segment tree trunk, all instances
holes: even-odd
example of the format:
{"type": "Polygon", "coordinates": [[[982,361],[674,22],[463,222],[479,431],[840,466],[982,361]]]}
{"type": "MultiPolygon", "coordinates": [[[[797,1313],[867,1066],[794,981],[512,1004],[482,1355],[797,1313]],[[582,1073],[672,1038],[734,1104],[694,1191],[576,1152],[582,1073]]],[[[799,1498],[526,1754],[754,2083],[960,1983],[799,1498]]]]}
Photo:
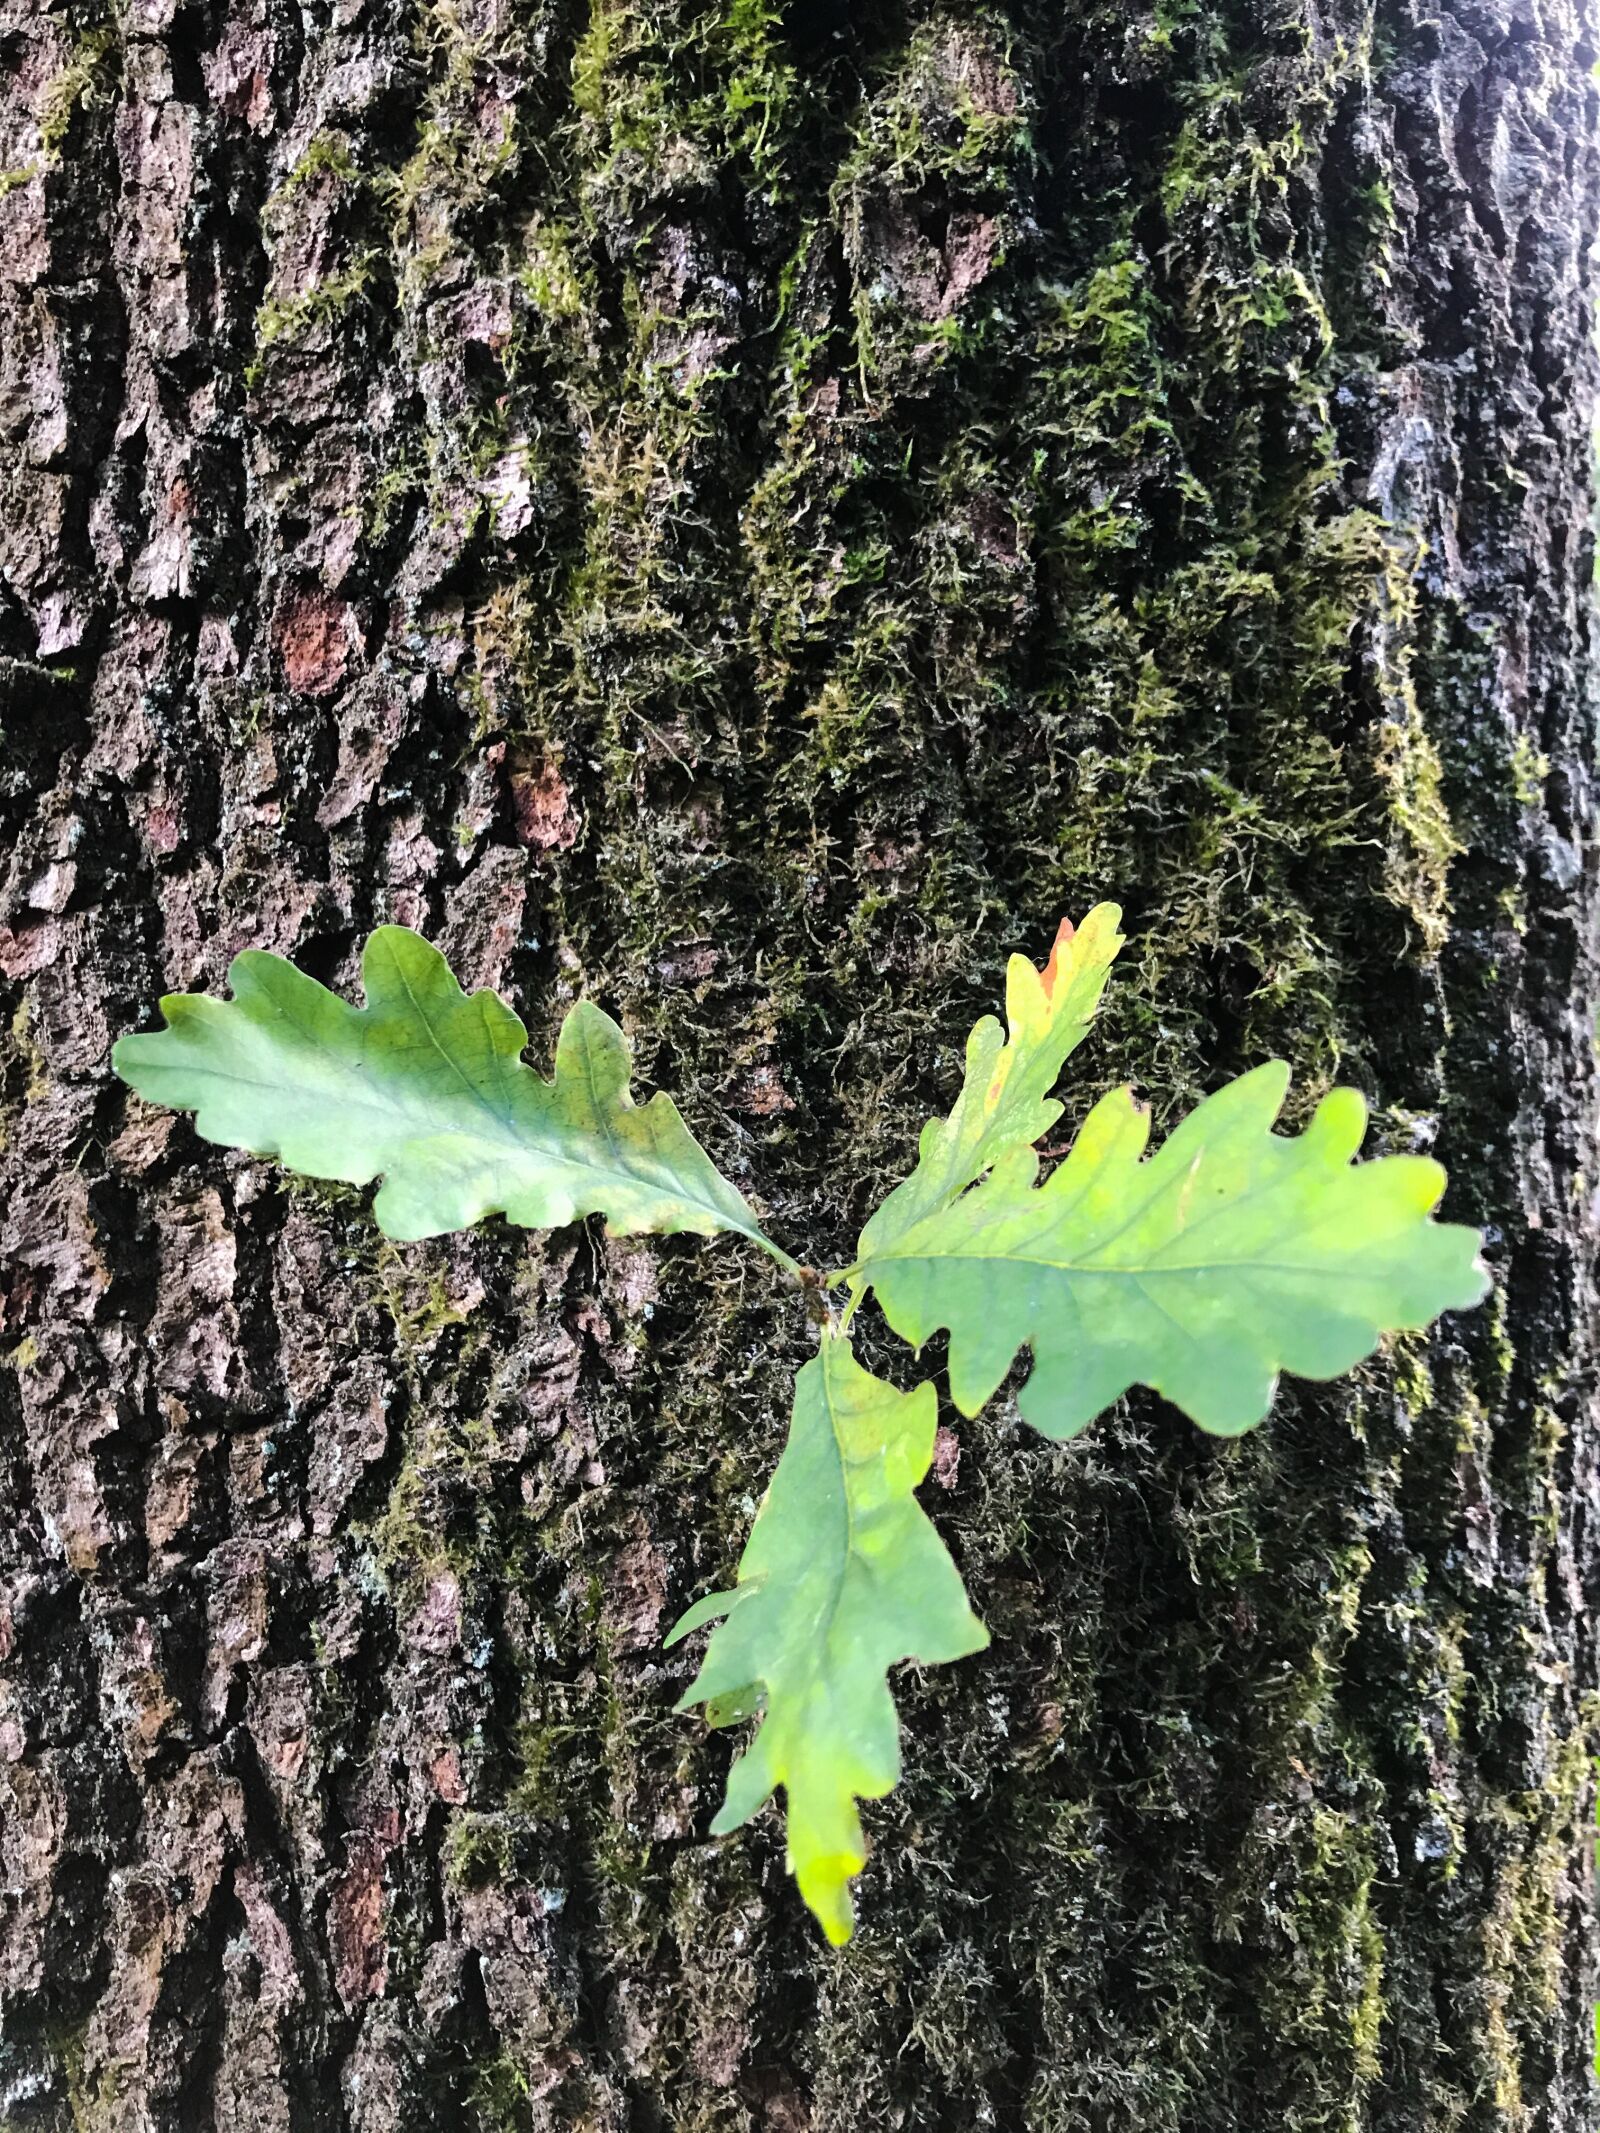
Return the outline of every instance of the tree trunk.
{"type": "Polygon", "coordinates": [[[0,519],[0,1432],[9,1509],[0,1538],[0,2123],[21,2133],[431,2133],[431,2128],[916,2133],[1576,2133],[1593,2126],[1595,1633],[1593,715],[1589,678],[1596,56],[1570,0],[1039,1],[797,0],[2,0],[0,519]],[[834,1266],[955,1085],[966,1028],[999,1000],[1004,959],[1102,895],[1126,904],[1133,945],[1068,1097],[1136,1081],[1164,1119],[1243,1066],[1288,1057],[1300,1116],[1336,1076],[1375,1099],[1374,1146],[1434,1148],[1453,1174],[1447,1212],[1489,1225],[1495,1301],[1331,1388],[1288,1388],[1255,1438],[1218,1445],[1145,1397],[1053,1450],[1007,1408],[943,1441],[929,1504],[996,1639],[988,1655],[903,1682],[907,1777],[870,1823],[857,1941],[825,1950],[784,1873],[779,1822],[709,1841],[730,1742],[671,1710],[695,1663],[660,1634],[731,1567],[779,1447],[805,1316],[737,1245],[508,1232],[389,1246],[352,1190],[294,1185],[121,1093],[106,1052],[169,989],[217,989],[237,948],[276,948],[346,991],[371,924],[408,922],[523,1010],[542,1064],[565,1006],[592,993],[788,1246],[834,1266]]]}

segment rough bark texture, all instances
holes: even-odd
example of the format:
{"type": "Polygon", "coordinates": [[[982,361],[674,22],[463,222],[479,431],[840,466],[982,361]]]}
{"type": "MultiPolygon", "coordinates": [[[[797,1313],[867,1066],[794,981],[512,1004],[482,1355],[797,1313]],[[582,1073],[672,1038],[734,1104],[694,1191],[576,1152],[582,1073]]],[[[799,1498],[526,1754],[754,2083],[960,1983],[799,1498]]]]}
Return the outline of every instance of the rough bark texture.
{"type": "Polygon", "coordinates": [[[49,2133],[1026,2128],[1031,2133],[1577,2133],[1592,2126],[1596,1448],[1591,1343],[1593,764],[1589,637],[1594,52],[1569,0],[1017,0],[993,7],[676,0],[0,0],[0,822],[0,1473],[0,2124],[49,2133]],[[240,945],[275,947],[341,986],[373,921],[412,922],[520,1004],[542,1047],[580,990],[599,998],[785,1241],[834,1264],[953,1086],[966,1027],[997,1000],[1003,956],[1102,894],[1127,903],[1135,945],[1073,1097],[1132,1077],[1165,1114],[1272,1052],[1293,1060],[1302,1110],[1336,1073],[1375,1095],[1378,1142],[1445,1156],[1454,1214],[1491,1224],[1496,1302],[1220,1447],[1147,1400],[1055,1451],[1005,1412],[944,1441],[932,1507],[997,1638],[986,1657],[906,1683],[907,1782],[877,1810],[857,1943],[827,1953],[784,1879],[777,1826],[705,1841],[730,1746],[669,1709],[694,1661],[658,1648],[674,1611],[728,1573],[778,1447],[804,1317],[734,1245],[619,1246],[587,1231],[388,1247],[352,1192],[287,1186],[111,1085],[106,1049],[170,987],[215,987],[240,945]]]}

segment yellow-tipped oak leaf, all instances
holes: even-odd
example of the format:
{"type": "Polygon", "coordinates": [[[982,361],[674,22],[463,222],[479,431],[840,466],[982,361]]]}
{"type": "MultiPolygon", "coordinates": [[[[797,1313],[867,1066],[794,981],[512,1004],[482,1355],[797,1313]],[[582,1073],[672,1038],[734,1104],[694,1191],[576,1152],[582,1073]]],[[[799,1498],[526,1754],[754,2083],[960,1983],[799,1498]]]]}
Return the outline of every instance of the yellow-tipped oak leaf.
{"type": "Polygon", "coordinates": [[[944,1662],[978,1651],[989,1638],[968,1604],[957,1569],[912,1493],[928,1471],[934,1448],[938,1404],[931,1383],[904,1395],[857,1364],[847,1337],[829,1331],[797,1377],[791,1432],[740,1562],[736,1588],[701,1599],[674,1628],[669,1644],[721,1615],[697,1677],[678,1707],[738,1699],[747,1711],[759,1687],[764,1713],[753,1741],[735,1763],[713,1833],[722,1834],[747,1821],[781,1785],[786,1794],[788,1859],[804,1899],[835,1944],[849,1939],[853,1920],[849,1883],[865,1862],[865,1846],[856,1800],[887,1795],[900,1775],[899,1725],[886,1674],[896,1661],[944,1662]]]}
{"type": "Polygon", "coordinates": [[[955,1198],[1014,1147],[1034,1144],[1058,1121],[1064,1107],[1047,1099],[1065,1060],[1088,1033],[1122,940],[1119,907],[1105,902],[1093,908],[1078,927],[1063,918],[1050,956],[1042,972],[1022,953],[1009,958],[1006,989],[1007,1033],[993,1016],[979,1021],[968,1039],[963,1087],[949,1116],[924,1126],[916,1170],[887,1196],[862,1233],[856,1255],[863,1261],[955,1198]]]}

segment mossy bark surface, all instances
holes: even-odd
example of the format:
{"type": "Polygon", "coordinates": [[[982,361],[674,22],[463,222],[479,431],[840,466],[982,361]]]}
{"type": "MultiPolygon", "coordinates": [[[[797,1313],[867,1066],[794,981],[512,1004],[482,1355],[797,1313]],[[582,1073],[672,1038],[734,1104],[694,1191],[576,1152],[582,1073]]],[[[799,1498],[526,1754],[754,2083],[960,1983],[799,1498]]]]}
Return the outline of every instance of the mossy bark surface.
{"type": "Polygon", "coordinates": [[[1589,652],[1596,55],[1571,0],[1021,0],[990,6],[604,0],[0,0],[0,2124],[19,2133],[503,2133],[560,2127],[680,2133],[1582,2133],[1593,2127],[1595,1638],[1593,723],[1589,652]],[[856,1942],[825,1950],[785,1878],[777,1822],[708,1843],[730,1743],[670,1711],[695,1662],[660,1633],[735,1563],[811,1337],[797,1301],[731,1243],[616,1244],[589,1230],[387,1246],[352,1191],[293,1186],[124,1095],[106,1053],[166,989],[218,988],[237,948],[272,947],[344,987],[371,924],[412,923],[519,1006],[542,1054],[575,996],[598,998],[790,1249],[835,1266],[955,1085],[966,1028],[998,1002],[1004,957],[1102,896],[1127,906],[1132,947],[1070,1099],[1132,1079],[1165,1118],[1270,1054],[1294,1063],[1296,1118],[1338,1077],[1374,1098],[1376,1147],[1431,1147],[1452,1170],[1448,1213],[1489,1226],[1495,1301],[1220,1445],[1141,1398],[1065,1449],[1043,1444],[1005,1406],[942,1439],[930,1507],[995,1635],[989,1654],[904,1683],[906,1782],[875,1810],[856,1942]]]}

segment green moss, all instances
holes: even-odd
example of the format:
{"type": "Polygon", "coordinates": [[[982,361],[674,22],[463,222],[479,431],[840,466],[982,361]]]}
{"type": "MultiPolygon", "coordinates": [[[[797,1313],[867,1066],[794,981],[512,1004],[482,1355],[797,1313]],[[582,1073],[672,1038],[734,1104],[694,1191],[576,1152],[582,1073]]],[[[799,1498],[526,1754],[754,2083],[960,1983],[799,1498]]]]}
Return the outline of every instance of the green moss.
{"type": "Polygon", "coordinates": [[[282,221],[300,193],[324,179],[356,190],[370,185],[381,193],[382,184],[368,179],[357,164],[349,135],[337,130],[318,131],[270,195],[262,211],[263,223],[269,226],[282,221]]]}
{"type": "Polygon", "coordinates": [[[34,110],[44,156],[53,161],[60,156],[79,112],[108,101],[115,85],[121,50],[120,32],[114,24],[103,24],[84,31],[77,39],[67,63],[41,88],[34,110]]]}
{"type": "Polygon", "coordinates": [[[1519,732],[1512,742],[1510,763],[1512,788],[1518,803],[1525,807],[1537,806],[1542,800],[1550,768],[1549,757],[1537,749],[1525,733],[1519,732]]]}
{"type": "Polygon", "coordinates": [[[783,29],[782,9],[767,0],[724,0],[726,4],[660,15],[599,0],[572,51],[571,104],[596,130],[600,160],[614,186],[644,196],[649,176],[708,168],[714,154],[740,161],[753,187],[765,192],[784,171],[783,136],[801,100],[783,29]]]}
{"type": "Polygon", "coordinates": [[[513,1741],[513,1775],[506,1796],[511,1808],[553,1822],[569,1812],[576,1792],[573,1782],[580,1764],[594,1760],[585,1745],[585,1731],[567,1720],[542,1716],[523,1720],[516,1729],[513,1741]]]}
{"type": "Polygon", "coordinates": [[[414,1253],[382,1237],[377,1244],[374,1262],[377,1299],[393,1324],[400,1353],[411,1357],[429,1349],[445,1329],[466,1324],[469,1316],[451,1297],[439,1270],[418,1265],[414,1253]]]}
{"type": "Polygon", "coordinates": [[[573,104],[578,111],[596,120],[605,116],[609,97],[606,77],[612,68],[619,41],[621,19],[623,11],[602,0],[590,10],[589,25],[573,50],[571,73],[573,104]]]}
{"type": "Polygon", "coordinates": [[[245,371],[245,382],[252,391],[259,390],[265,375],[267,358],[275,348],[298,346],[365,303],[380,273],[380,259],[374,250],[358,256],[347,269],[288,299],[269,298],[258,310],[255,319],[256,355],[245,371]]]}
{"type": "Polygon", "coordinates": [[[128,2079],[125,2068],[114,2061],[98,2069],[94,2075],[86,2076],[85,2065],[87,2026],[63,2047],[62,2060],[73,2133],[112,2133],[125,2123],[128,2079]]]}
{"type": "Polygon", "coordinates": [[[516,1841],[504,1815],[462,1814],[453,1819],[445,1845],[445,1873],[452,1883],[467,1888],[508,1880],[512,1872],[516,1841]]]}
{"type": "Polygon", "coordinates": [[[389,1490],[381,1513],[357,1535],[378,1574],[383,1578],[399,1605],[414,1604],[421,1598],[429,1576],[450,1564],[450,1551],[445,1541],[427,1458],[408,1455],[389,1490]]]}
{"type": "Polygon", "coordinates": [[[575,321],[587,317],[590,300],[574,248],[571,229],[536,217],[524,228],[517,275],[529,300],[543,321],[575,321]]]}
{"type": "Polygon", "coordinates": [[[1384,579],[1388,612],[1377,640],[1383,654],[1387,713],[1379,729],[1374,767],[1387,792],[1393,829],[1389,861],[1391,894],[1413,917],[1425,946],[1434,951],[1443,943],[1448,921],[1448,879],[1450,864],[1461,848],[1443,799],[1441,759],[1416,701],[1410,643],[1415,571],[1420,559],[1395,543],[1384,579]]]}

